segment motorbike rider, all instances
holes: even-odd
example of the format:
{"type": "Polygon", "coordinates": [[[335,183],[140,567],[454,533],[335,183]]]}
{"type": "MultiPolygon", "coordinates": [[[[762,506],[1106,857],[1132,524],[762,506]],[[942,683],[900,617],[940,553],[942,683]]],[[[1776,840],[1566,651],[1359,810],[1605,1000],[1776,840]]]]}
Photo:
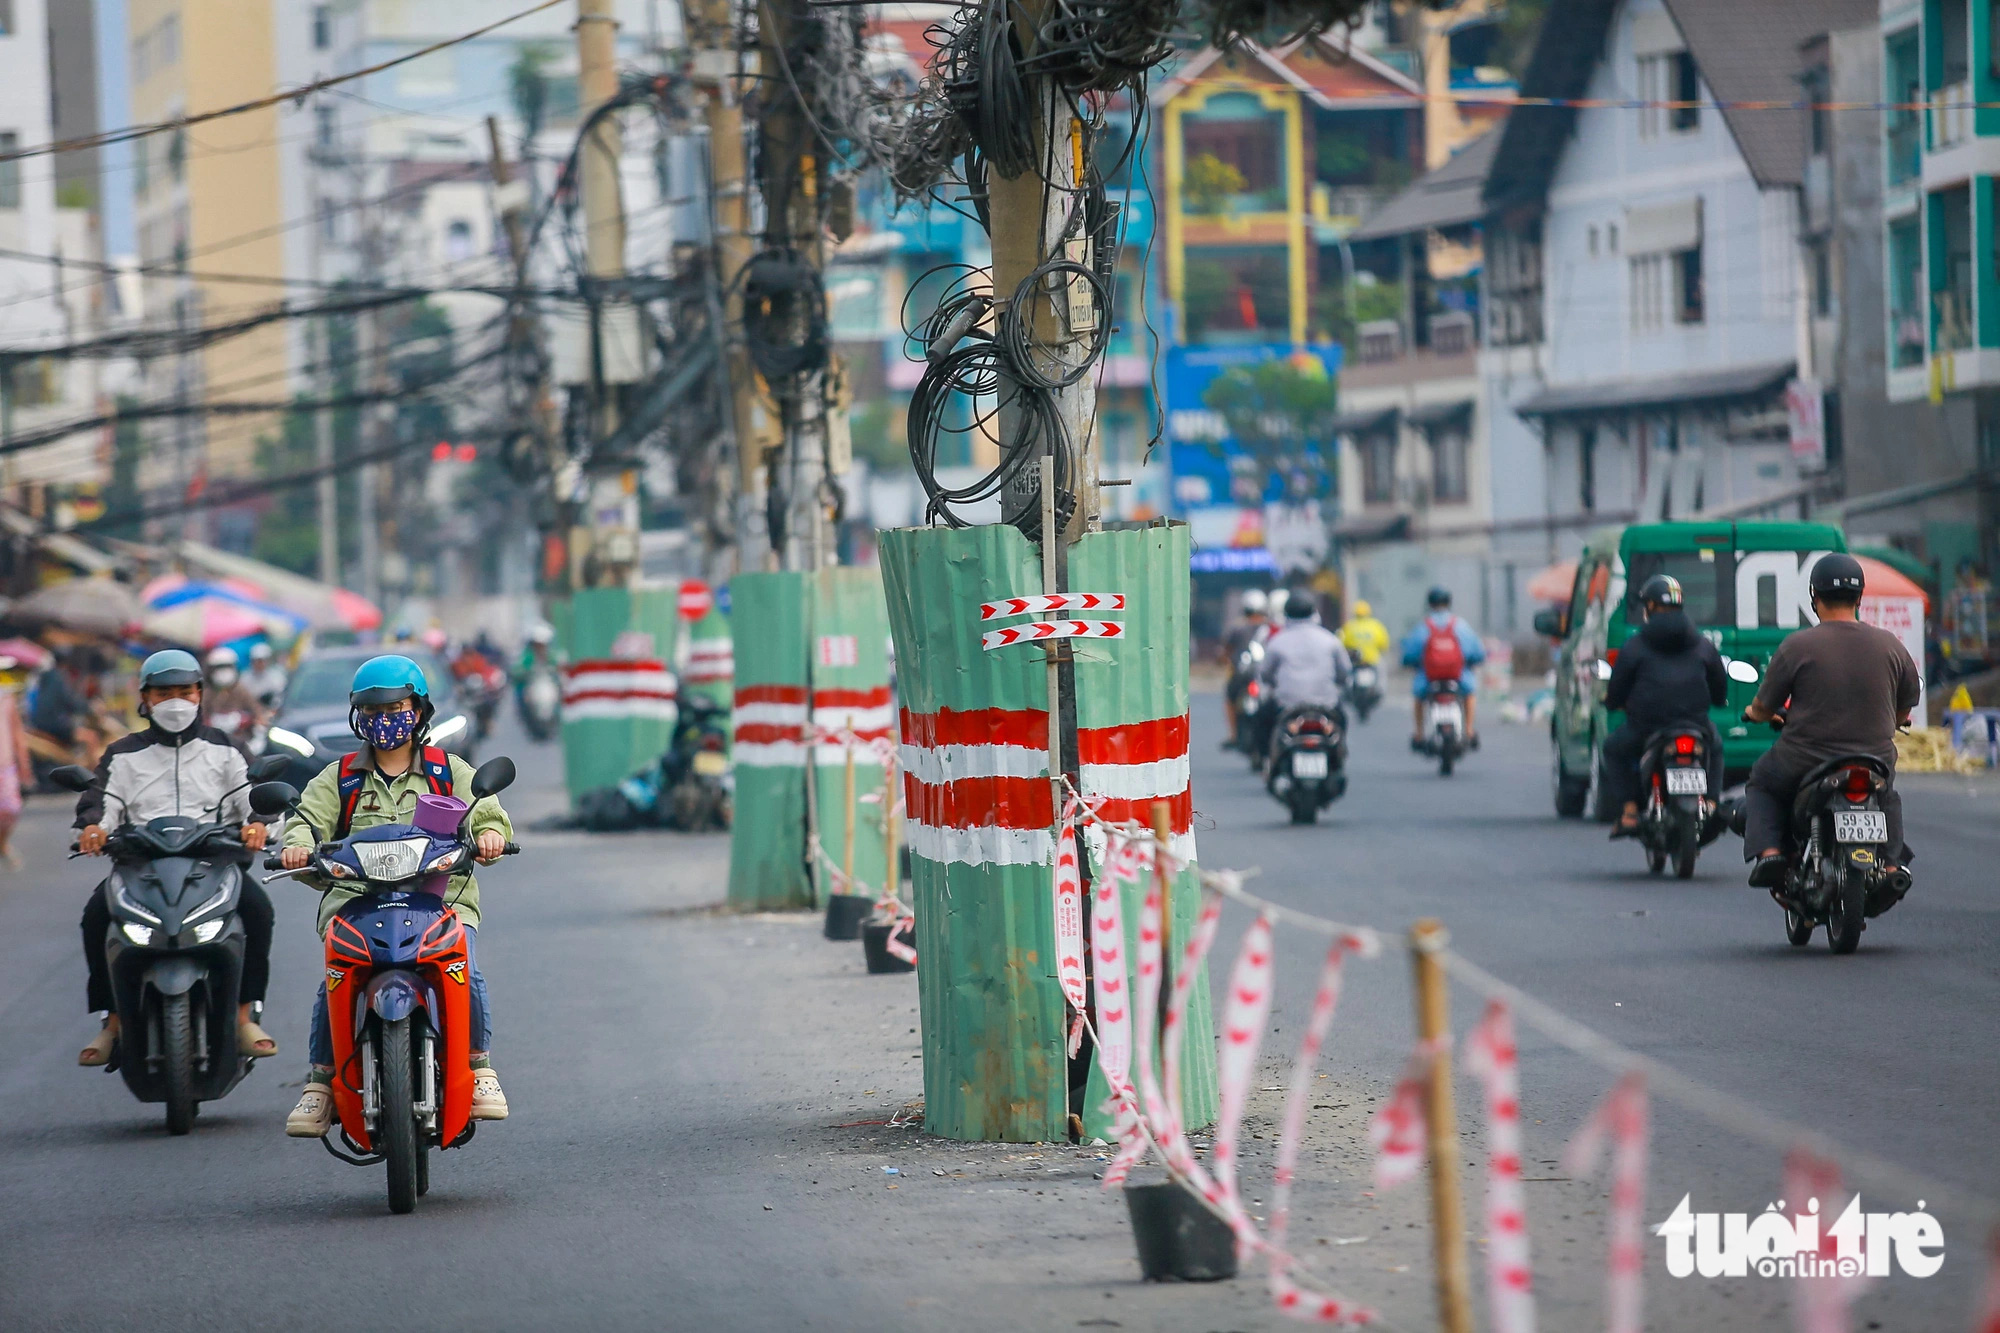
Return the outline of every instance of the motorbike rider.
{"type": "Polygon", "coordinates": [[[1622,810],[1611,837],[1628,837],[1638,828],[1638,767],[1649,738],[1672,726],[1700,727],[1707,735],[1708,806],[1722,786],[1722,747],[1707,710],[1726,704],[1728,679],[1718,648],[1697,630],[1684,611],[1684,592],[1677,578],[1657,573],[1638,592],[1645,619],[1639,631],[1627,639],[1618,652],[1604,700],[1606,710],[1625,712],[1624,722],[1604,738],[1602,750],[1603,776],[1609,799],[1622,810]]]}
{"type": "Polygon", "coordinates": [[[1309,705],[1339,711],[1351,673],[1351,661],[1338,636],[1319,623],[1313,597],[1295,592],[1285,600],[1286,625],[1266,642],[1260,676],[1271,703],[1257,714],[1258,734],[1255,738],[1255,754],[1267,753],[1278,718],[1293,708],[1309,705]]]}
{"type": "Polygon", "coordinates": [[[268,713],[279,705],[288,683],[288,672],[277,661],[271,645],[261,640],[250,648],[250,667],[242,676],[243,683],[258,705],[268,713]]]}
{"type": "Polygon", "coordinates": [[[1412,748],[1421,751],[1427,740],[1424,732],[1425,706],[1434,684],[1456,676],[1465,711],[1466,745],[1473,749],[1478,747],[1474,667],[1485,661],[1483,642],[1470,625],[1451,611],[1451,591],[1436,585],[1427,594],[1427,614],[1402,642],[1402,664],[1415,669],[1412,748]]]}
{"type": "MultiPolygon", "coordinates": [[[[170,648],[148,656],[140,668],[140,712],[149,724],[107,746],[97,766],[94,783],[78,797],[75,822],[79,852],[100,855],[109,837],[104,822],[108,811],[114,826],[172,815],[204,817],[220,803],[217,819],[239,825],[243,846],[252,853],[264,847],[268,828],[247,806],[247,759],[222,731],[200,723],[204,699],[203,672],[192,653],[170,648]]],[[[277,1042],[252,1018],[252,1005],[265,997],[274,914],[270,897],[245,870],[237,910],[246,934],[238,1019],[239,1050],[245,1055],[268,1057],[277,1053],[277,1042]]],[[[110,922],[105,883],[98,884],[85,907],[81,923],[88,972],[87,1008],[107,1013],[98,1037],[80,1051],[79,1064],[93,1067],[107,1064],[120,1031],[104,950],[110,922]]]]}
{"type": "MultiPolygon", "coordinates": [[[[420,794],[452,795],[472,805],[473,767],[462,758],[425,744],[426,730],[434,711],[426,676],[416,662],[399,654],[371,657],[357,669],[350,688],[350,725],[363,744],[359,752],[325,768],[305,786],[295,819],[287,827],[280,860],[287,871],[305,868],[318,833],[335,841],[359,829],[412,822],[420,794]]],[[[506,1119],[507,1103],[491,1064],[488,991],[473,948],[481,919],[477,879],[469,871],[453,876],[447,901],[454,905],[465,929],[470,964],[472,1116],[478,1119],[506,1119]]],[[[313,1009],[306,1088],[285,1124],[289,1136],[321,1138],[331,1125],[333,1056],[325,987],[322,981],[313,1009]]],[[[512,834],[512,823],[495,798],[477,801],[470,825],[479,864],[496,862],[512,834]]],[[[317,928],[323,937],[336,911],[360,891],[329,881],[320,904],[317,928]]]]}
{"type": "Polygon", "coordinates": [[[1373,616],[1370,602],[1358,598],[1353,606],[1353,613],[1341,627],[1340,635],[1343,645],[1358,665],[1375,665],[1393,641],[1384,624],[1373,616]]]}
{"type": "Polygon", "coordinates": [[[1883,871],[1906,867],[1911,852],[1904,842],[1901,796],[1894,788],[1895,733],[1920,700],[1921,675],[1909,653],[1893,634],[1858,620],[1865,579],[1860,562],[1843,552],[1821,556],[1808,579],[1816,625],[1787,635],[1774,653],[1755,699],[1742,715],[1748,723],[1767,722],[1784,709],[1784,724],[1775,743],[1754,765],[1746,786],[1744,847],[1752,886],[1772,889],[1782,884],[1787,869],[1783,851],[1792,804],[1805,774],[1827,760],[1853,754],[1874,756],[1888,764],[1893,781],[1880,794],[1887,825],[1883,871]]]}
{"type": "Polygon", "coordinates": [[[1238,661],[1251,644],[1263,642],[1270,630],[1268,596],[1262,589],[1250,588],[1243,593],[1240,606],[1243,619],[1228,631],[1223,645],[1223,662],[1230,675],[1225,692],[1225,704],[1227,731],[1224,748],[1230,748],[1236,745],[1241,703],[1249,681],[1238,668],[1238,661]]]}
{"type": "Polygon", "coordinates": [[[556,665],[554,654],[554,628],[544,622],[538,622],[528,632],[515,669],[516,682],[523,682],[537,669],[553,669],[556,665]]]}
{"type": "Polygon", "coordinates": [[[239,659],[234,649],[224,645],[213,649],[205,660],[207,688],[206,707],[209,717],[221,719],[235,714],[244,719],[240,729],[245,733],[250,726],[264,717],[265,711],[244,682],[239,669],[239,659]]]}

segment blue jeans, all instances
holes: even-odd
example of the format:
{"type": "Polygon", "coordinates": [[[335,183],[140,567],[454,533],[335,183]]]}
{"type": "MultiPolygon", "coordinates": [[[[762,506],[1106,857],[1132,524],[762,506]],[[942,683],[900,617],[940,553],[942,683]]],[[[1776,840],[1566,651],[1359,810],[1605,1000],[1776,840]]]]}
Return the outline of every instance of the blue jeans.
{"type": "MultiPolygon", "coordinates": [[[[466,926],[465,941],[470,976],[469,989],[470,1049],[474,1051],[490,1051],[490,1015],[487,985],[476,961],[476,928],[466,926]]],[[[313,1007],[309,1040],[309,1061],[316,1066],[331,1066],[334,1062],[325,985],[322,979],[313,1007]]]]}

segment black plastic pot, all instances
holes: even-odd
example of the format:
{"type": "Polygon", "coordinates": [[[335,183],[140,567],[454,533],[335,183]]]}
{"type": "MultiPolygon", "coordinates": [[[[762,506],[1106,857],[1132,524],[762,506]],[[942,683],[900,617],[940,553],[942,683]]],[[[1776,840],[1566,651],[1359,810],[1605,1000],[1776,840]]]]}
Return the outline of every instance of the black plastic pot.
{"type": "Polygon", "coordinates": [[[1143,1277],[1150,1281],[1215,1281],[1236,1277],[1238,1266],[1235,1236],[1226,1222],[1206,1209],[1198,1197],[1175,1181],[1127,1186],[1124,1191],[1143,1277]]]}
{"type": "Polygon", "coordinates": [[[915,948],[914,919],[905,917],[895,922],[869,922],[864,925],[861,935],[868,973],[901,973],[915,971],[917,966],[888,952],[887,945],[893,929],[900,942],[915,948]]]}
{"type": "Polygon", "coordinates": [[[861,938],[862,925],[873,910],[875,900],[867,895],[842,894],[836,893],[828,897],[824,928],[825,938],[838,941],[849,941],[861,938]]]}

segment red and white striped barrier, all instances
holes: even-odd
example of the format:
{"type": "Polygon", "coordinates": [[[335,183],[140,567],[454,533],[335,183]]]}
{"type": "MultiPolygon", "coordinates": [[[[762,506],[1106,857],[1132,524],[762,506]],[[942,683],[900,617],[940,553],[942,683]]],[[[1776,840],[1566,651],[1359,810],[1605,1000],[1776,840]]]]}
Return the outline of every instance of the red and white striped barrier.
{"type": "Polygon", "coordinates": [[[1216,1131],[1211,1151],[1217,1202],[1239,1237],[1239,1252],[1255,1241],[1256,1231],[1242,1207],[1237,1185],[1238,1163],[1237,1143],[1272,1002],[1274,945],[1272,922],[1260,914],[1246,931],[1228,982],[1217,1061],[1219,1108],[1216,1131]]]}
{"type": "Polygon", "coordinates": [[[1996,1228],[1988,1237],[1987,1252],[1988,1269],[1974,1333],[2000,1333],[2000,1228],[1996,1228]]]}
{"type": "Polygon", "coordinates": [[[1133,991],[1122,919],[1122,885],[1137,882],[1144,869],[1143,847],[1113,836],[1093,891],[1092,943],[1095,999],[1094,1035],[1099,1064],[1112,1094],[1104,1110],[1113,1119],[1118,1151],[1104,1173],[1103,1184],[1108,1189],[1122,1183],[1147,1149],[1131,1074],[1135,1026],[1133,991]]]}
{"type": "Polygon", "coordinates": [[[734,668],[733,641],[726,637],[694,639],[690,644],[688,661],[682,675],[683,682],[688,685],[721,683],[733,680],[734,668]]]}
{"type": "Polygon", "coordinates": [[[981,635],[981,649],[989,650],[1024,642],[1040,642],[1076,638],[1121,638],[1125,632],[1124,622],[1078,619],[1032,622],[1024,625],[988,631],[981,635]]]}
{"type": "Polygon", "coordinates": [[[1600,1103],[1568,1145],[1562,1158],[1566,1173],[1579,1177],[1593,1174],[1608,1138],[1613,1144],[1609,1269],[1607,1283],[1607,1333],[1641,1333],[1643,1298],[1643,1207],[1648,1164],[1649,1130],[1648,1099],[1643,1074],[1626,1073],[1600,1103]]]}
{"type": "Polygon", "coordinates": [[[1057,975],[1071,1018],[1065,1053],[1073,1059],[1080,1047],[1087,1004],[1084,947],[1082,883],[1074,820],[1078,804],[1073,797],[1068,805],[1057,846],[1053,879],[1053,919],[1055,931],[1057,975]]]}
{"type": "Polygon", "coordinates": [[[1153,802],[1164,800],[1170,805],[1170,854],[1181,864],[1196,862],[1187,714],[1120,725],[1078,728],[1078,789],[1089,804],[1093,821],[1087,832],[1094,853],[1102,854],[1102,824],[1150,825],[1153,802]]]}
{"type": "Polygon", "coordinates": [[[1425,1086],[1433,1060],[1442,1048],[1438,1043],[1418,1042],[1390,1096],[1370,1120],[1369,1136],[1376,1153],[1374,1180],[1378,1190],[1391,1190],[1415,1178],[1422,1168],[1428,1147],[1428,1127],[1425,1115],[1425,1086]]]}
{"type": "Polygon", "coordinates": [[[1053,858],[1053,801],[1048,775],[1047,712],[989,708],[969,710],[942,709],[931,714],[902,710],[900,759],[903,767],[907,841],[913,854],[935,862],[975,865],[1049,865],[1053,858]]]}
{"type": "Polygon", "coordinates": [[[563,668],[563,713],[567,720],[602,719],[626,721],[639,719],[673,721],[677,718],[677,680],[664,663],[656,660],[605,660],[576,661],[563,668]]]}
{"type": "Polygon", "coordinates": [[[1522,1182],[1522,1140],[1520,1118],[1518,1052],[1511,1009],[1495,999],[1466,1041],[1467,1068],[1481,1081],[1485,1099],[1488,1155],[1485,1213],[1488,1242],[1486,1264],[1492,1333],[1535,1333],[1531,1259],[1522,1182]]]}
{"type": "Polygon", "coordinates": [[[1839,1166],[1799,1146],[1786,1155],[1783,1189],[1789,1210],[1795,1218],[1806,1218],[1815,1206],[1818,1211],[1818,1246],[1809,1254],[1801,1250],[1795,1289],[1795,1304],[1797,1333],[1849,1333],[1851,1326],[1849,1315],[1852,1301],[1872,1284],[1865,1272],[1848,1276],[1810,1272],[1806,1260],[1838,1262],[1840,1245],[1831,1230],[1841,1211],[1834,1205],[1842,1184],[1839,1166]]]}
{"type": "Polygon", "coordinates": [[[813,734],[815,762],[821,766],[844,766],[850,744],[855,747],[857,762],[881,763],[875,743],[893,744],[897,719],[891,688],[886,684],[870,688],[823,688],[812,691],[810,720],[813,734]]]}
{"type": "Polygon", "coordinates": [[[806,685],[765,684],[740,686],[734,691],[732,757],[734,764],[746,767],[782,767],[801,766],[805,763],[809,692],[806,685]]]}
{"type": "Polygon", "coordinates": [[[1073,593],[1039,594],[1008,598],[995,602],[981,603],[979,620],[983,621],[1023,614],[1046,615],[1060,611],[1108,611],[1125,609],[1126,601],[1124,594],[1073,593]]]}

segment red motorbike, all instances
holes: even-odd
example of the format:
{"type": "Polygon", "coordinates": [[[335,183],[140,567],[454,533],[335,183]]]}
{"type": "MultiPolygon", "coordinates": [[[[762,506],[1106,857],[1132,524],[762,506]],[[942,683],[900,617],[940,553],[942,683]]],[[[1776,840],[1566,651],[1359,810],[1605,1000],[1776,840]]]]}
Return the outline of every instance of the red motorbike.
{"type": "MultiPolygon", "coordinates": [[[[460,1147],[470,1141],[477,1125],[469,1117],[474,1079],[470,1067],[470,962],[463,923],[445,897],[450,877],[473,864],[468,804],[451,796],[420,795],[413,824],[375,826],[334,842],[318,841],[306,870],[362,890],[332,920],[325,939],[325,981],[335,1068],[332,1091],[339,1131],[349,1152],[321,1139],[330,1153],[355,1166],[386,1164],[390,1211],[408,1214],[429,1187],[429,1150],[460,1147]]],[[[472,781],[475,802],[504,790],[516,777],[512,761],[501,756],[481,765],[472,781]]],[[[297,793],[280,783],[252,790],[253,806],[296,807],[297,793]]]]}

